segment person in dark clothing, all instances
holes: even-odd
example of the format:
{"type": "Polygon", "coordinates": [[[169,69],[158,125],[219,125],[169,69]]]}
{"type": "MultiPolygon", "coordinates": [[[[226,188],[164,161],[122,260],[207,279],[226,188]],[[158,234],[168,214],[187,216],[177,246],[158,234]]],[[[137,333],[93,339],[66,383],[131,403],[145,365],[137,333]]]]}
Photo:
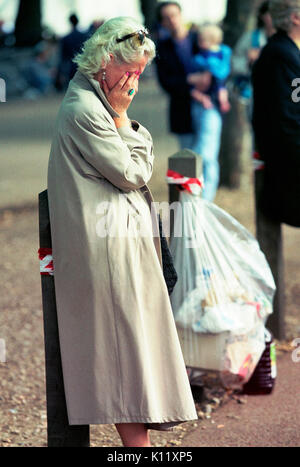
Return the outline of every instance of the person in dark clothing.
{"type": "Polygon", "coordinates": [[[58,80],[63,88],[67,86],[69,82],[73,77],[77,69],[76,65],[72,60],[75,56],[79,52],[84,41],[88,38],[88,33],[80,32],[77,27],[79,21],[77,16],[73,14],[68,18],[72,26],[72,31],[61,39],[60,48],[60,60],[58,68],[58,80]]]}
{"type": "Polygon", "coordinates": [[[258,210],[264,214],[272,222],[283,223],[300,228],[300,78],[300,0],[270,0],[270,10],[274,25],[277,31],[269,40],[254,66],[252,75],[253,93],[253,111],[252,120],[256,150],[262,170],[255,175],[261,180],[260,189],[256,191],[256,201],[258,210]]]}
{"type": "MultiPolygon", "coordinates": [[[[187,76],[190,71],[190,65],[192,57],[199,51],[197,32],[187,29],[183,21],[180,5],[176,2],[163,2],[158,5],[157,16],[157,20],[164,28],[170,32],[170,36],[157,42],[157,55],[156,66],[158,79],[160,84],[170,97],[169,116],[170,131],[174,133],[178,136],[181,148],[191,148],[193,136],[193,130],[191,114],[191,87],[187,81],[187,76]]],[[[209,72],[204,72],[199,75],[199,80],[196,87],[201,91],[207,90],[211,86],[212,77],[209,72]]]]}

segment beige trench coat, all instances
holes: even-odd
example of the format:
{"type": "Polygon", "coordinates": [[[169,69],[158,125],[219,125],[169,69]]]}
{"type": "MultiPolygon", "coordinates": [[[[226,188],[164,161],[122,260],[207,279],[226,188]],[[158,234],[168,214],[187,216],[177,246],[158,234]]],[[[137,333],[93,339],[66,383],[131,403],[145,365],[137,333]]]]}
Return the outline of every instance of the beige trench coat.
{"type": "MultiPolygon", "coordinates": [[[[115,128],[113,117],[117,115],[106,99],[98,82],[77,71],[67,90],[57,117],[48,168],[48,190],[58,321],[67,409],[70,424],[150,423],[167,424],[196,419],[197,417],[173,316],[167,289],[162,272],[160,242],[155,215],[151,217],[150,206],[153,199],[147,185],[153,170],[152,140],[148,131],[136,122],[132,122],[132,127],[115,128]],[[121,233],[113,229],[121,227],[121,233]]],[[[164,429],[168,425],[160,425],[158,429],[164,429]]]]}

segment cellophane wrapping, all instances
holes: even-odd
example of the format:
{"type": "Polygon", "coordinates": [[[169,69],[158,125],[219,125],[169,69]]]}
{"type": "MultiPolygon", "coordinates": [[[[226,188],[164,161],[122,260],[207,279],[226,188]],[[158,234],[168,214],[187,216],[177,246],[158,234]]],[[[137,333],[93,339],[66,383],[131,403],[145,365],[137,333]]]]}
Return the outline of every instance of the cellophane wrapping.
{"type": "Polygon", "coordinates": [[[195,368],[204,368],[219,371],[226,387],[237,387],[247,382],[250,378],[265,348],[265,326],[267,318],[273,312],[272,305],[275,289],[275,283],[268,263],[256,240],[249,231],[230,215],[215,204],[205,200],[183,189],[174,216],[174,231],[170,243],[170,248],[178,276],[178,280],[171,296],[171,303],[186,365],[195,368]]]}

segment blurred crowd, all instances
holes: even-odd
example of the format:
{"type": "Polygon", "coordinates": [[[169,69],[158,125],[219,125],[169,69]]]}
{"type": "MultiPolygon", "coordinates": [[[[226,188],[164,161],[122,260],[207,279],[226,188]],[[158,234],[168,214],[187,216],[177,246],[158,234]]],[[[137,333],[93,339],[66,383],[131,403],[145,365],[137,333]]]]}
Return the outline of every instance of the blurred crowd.
{"type": "MultiPolygon", "coordinates": [[[[251,82],[251,70],[261,51],[274,31],[269,10],[269,2],[264,0],[257,12],[257,23],[255,29],[242,34],[233,51],[224,41],[222,25],[210,23],[198,24],[187,24],[183,16],[180,4],[175,1],[159,2],[155,24],[151,30],[151,36],[157,46],[156,73],[157,82],[169,97],[169,130],[177,136],[180,147],[190,149],[202,157],[205,185],[202,198],[214,201],[220,179],[219,156],[224,116],[231,108],[230,93],[235,92],[244,103],[251,104],[252,99],[251,82]]],[[[43,39],[33,47],[15,47],[13,33],[5,34],[0,21],[0,77],[6,81],[7,96],[16,96],[28,99],[37,99],[42,96],[65,91],[78,66],[72,61],[84,43],[104,21],[94,21],[86,31],[79,28],[79,19],[74,13],[69,16],[70,31],[66,36],[58,38],[48,30],[43,31],[43,39]]]]}
{"type": "Polygon", "coordinates": [[[83,31],[79,29],[79,18],[74,14],[69,16],[70,31],[65,37],[58,37],[51,31],[46,28],[43,29],[41,42],[32,47],[15,47],[15,43],[14,32],[5,33],[4,23],[0,19],[0,61],[1,65],[0,76],[6,81],[7,96],[16,96],[31,99],[37,99],[38,97],[65,90],[70,80],[73,76],[76,70],[72,59],[84,43],[102,23],[104,21],[96,20],[91,24],[87,30],[83,31]]]}
{"type": "MultiPolygon", "coordinates": [[[[65,37],[59,37],[47,28],[43,29],[41,41],[33,47],[15,47],[14,31],[6,32],[4,22],[0,20],[0,77],[5,80],[7,96],[16,96],[34,100],[40,96],[66,90],[69,80],[74,76],[76,65],[71,61],[83,44],[104,21],[95,19],[86,31],[79,28],[79,19],[74,13],[69,16],[70,31],[65,37]]],[[[235,84],[241,89],[241,97],[249,98],[249,66],[248,53],[254,53],[265,44],[265,38],[269,31],[265,31],[265,11],[259,11],[258,31],[251,45],[251,33],[247,33],[240,41],[232,58],[233,70],[227,71],[236,71],[235,84]]],[[[158,19],[151,34],[157,45],[172,35],[172,28],[177,26],[165,24],[158,19]]],[[[221,104],[226,110],[226,94],[220,93],[221,104]]],[[[197,26],[189,23],[188,29],[196,34],[198,30],[197,26]]],[[[227,55],[227,61],[231,57],[227,55]]],[[[222,89],[220,81],[218,85],[222,89]]],[[[195,71],[200,68],[195,67],[195,71]]]]}

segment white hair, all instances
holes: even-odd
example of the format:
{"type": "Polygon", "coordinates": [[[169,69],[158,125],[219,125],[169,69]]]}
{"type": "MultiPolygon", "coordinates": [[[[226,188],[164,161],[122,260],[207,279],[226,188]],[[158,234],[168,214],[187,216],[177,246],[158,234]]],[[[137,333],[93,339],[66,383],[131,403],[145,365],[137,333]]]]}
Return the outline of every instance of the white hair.
{"type": "Polygon", "coordinates": [[[117,40],[127,35],[140,30],[145,30],[144,26],[132,17],[117,17],[106,21],[102,24],[88,40],[84,42],[81,52],[77,54],[73,60],[78,66],[79,70],[92,77],[98,72],[101,67],[110,62],[112,54],[117,63],[129,63],[140,60],[146,54],[150,63],[155,56],[155,47],[154,43],[150,38],[146,37],[144,43],[141,45],[135,36],[118,43],[117,40]]]}
{"type": "Polygon", "coordinates": [[[300,0],[271,0],[269,8],[273,23],[273,24],[276,29],[281,29],[289,33],[293,25],[293,22],[291,17],[292,13],[298,13],[300,16],[300,0]]]}

